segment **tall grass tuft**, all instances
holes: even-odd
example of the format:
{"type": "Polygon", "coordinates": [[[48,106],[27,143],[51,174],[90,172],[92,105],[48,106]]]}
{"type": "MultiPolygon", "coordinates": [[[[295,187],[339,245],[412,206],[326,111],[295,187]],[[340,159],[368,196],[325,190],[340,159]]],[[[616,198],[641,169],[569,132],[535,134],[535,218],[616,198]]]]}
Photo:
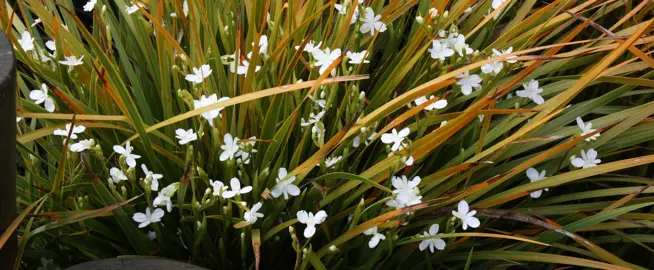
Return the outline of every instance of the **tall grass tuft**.
{"type": "Polygon", "coordinates": [[[18,62],[18,207],[21,212],[12,231],[19,235],[18,257],[14,269],[53,269],[92,260],[122,256],[150,256],[167,258],[216,269],[457,269],[586,267],[604,269],[652,269],[654,169],[654,80],[652,1],[531,0],[257,1],[193,0],[150,1],[114,0],[2,1],[0,21],[14,44],[18,62]]]}

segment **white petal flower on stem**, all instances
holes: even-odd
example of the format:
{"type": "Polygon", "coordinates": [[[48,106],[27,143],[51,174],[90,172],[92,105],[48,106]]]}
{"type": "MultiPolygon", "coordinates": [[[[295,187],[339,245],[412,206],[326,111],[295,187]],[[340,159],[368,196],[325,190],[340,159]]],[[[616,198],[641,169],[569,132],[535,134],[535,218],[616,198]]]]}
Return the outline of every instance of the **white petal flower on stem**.
{"type": "Polygon", "coordinates": [[[195,83],[201,83],[212,74],[212,70],[209,65],[205,64],[198,68],[194,67],[192,69],[192,74],[190,74],[186,75],[185,80],[195,83]]]}
{"type": "MultiPolygon", "coordinates": [[[[541,180],[546,178],[546,172],[547,171],[543,170],[539,173],[535,168],[528,168],[526,172],[527,177],[529,178],[531,183],[541,180]]],[[[539,190],[530,193],[531,198],[539,198],[542,194],[543,190],[539,190]]],[[[548,188],[543,189],[548,192],[548,188]]]]}
{"type": "Polygon", "coordinates": [[[252,187],[250,186],[241,187],[241,184],[239,179],[234,177],[230,181],[230,186],[231,190],[224,191],[222,196],[225,198],[231,198],[237,195],[249,193],[251,190],[252,192],[252,187]]]}
{"type": "MultiPolygon", "coordinates": [[[[495,56],[499,56],[512,53],[513,49],[512,47],[507,48],[509,49],[503,50],[501,52],[495,49],[492,49],[494,57],[495,56]]],[[[509,60],[507,59],[511,59],[515,58],[515,56],[511,56],[506,58],[507,60],[503,60],[508,63],[514,63],[518,61],[516,60],[509,60]]]]}
{"type": "Polygon", "coordinates": [[[141,167],[146,176],[144,178],[146,183],[149,184],[152,191],[157,191],[159,186],[158,180],[162,178],[164,176],[160,174],[156,174],[153,172],[148,170],[146,165],[141,163],[141,167]]]}
{"type": "MultiPolygon", "coordinates": [[[[200,100],[194,100],[194,109],[196,109],[208,106],[229,99],[229,97],[222,97],[218,99],[216,94],[213,94],[206,98],[203,94],[200,98],[200,100]]],[[[202,113],[201,116],[207,120],[208,120],[209,124],[213,127],[213,119],[219,116],[224,107],[221,107],[214,110],[202,113]]]]}
{"type": "MultiPolygon", "coordinates": [[[[320,67],[319,74],[322,75],[333,62],[341,56],[341,49],[330,50],[328,47],[324,49],[326,50],[314,49],[311,53],[316,62],[314,64],[315,67],[320,67]]],[[[332,70],[332,75],[334,75],[336,69],[332,70]]]]}
{"type": "Polygon", "coordinates": [[[152,241],[156,240],[156,232],[154,231],[149,231],[147,234],[147,238],[152,241]]]}
{"type": "Polygon", "coordinates": [[[375,15],[374,10],[370,7],[366,7],[364,16],[359,20],[363,23],[360,27],[360,33],[370,33],[370,35],[374,36],[376,31],[382,32],[386,31],[387,27],[386,24],[381,21],[381,15],[375,15]]]}
{"type": "Polygon", "coordinates": [[[473,216],[478,212],[475,210],[470,211],[468,203],[464,200],[463,200],[458,203],[458,211],[452,211],[452,213],[455,217],[459,218],[462,222],[462,226],[465,231],[468,227],[475,228],[479,227],[480,223],[479,219],[473,216]]]}
{"type": "Polygon", "coordinates": [[[265,216],[261,213],[257,211],[261,209],[263,203],[259,202],[252,206],[251,210],[244,213],[244,219],[247,223],[252,224],[253,224],[260,218],[264,217],[265,216]]]}
{"type": "Polygon", "coordinates": [[[65,129],[58,129],[54,130],[54,135],[67,137],[70,131],[71,134],[70,137],[72,139],[76,139],[78,138],[77,134],[84,132],[86,128],[85,127],[81,125],[77,125],[73,127],[72,126],[72,131],[71,133],[71,123],[67,123],[69,124],[66,124],[65,129]]]}
{"type": "MultiPolygon", "coordinates": [[[[325,160],[325,164],[326,168],[331,168],[342,159],[342,156],[339,156],[335,157],[330,157],[325,160]]],[[[316,164],[319,166],[320,166],[320,164],[316,164]]]]}
{"type": "Polygon", "coordinates": [[[180,145],[183,145],[193,141],[197,140],[197,134],[191,129],[186,130],[182,129],[178,129],[174,132],[176,132],[176,136],[179,140],[180,145]]]}
{"type": "Polygon", "coordinates": [[[420,242],[419,247],[420,251],[422,251],[429,247],[430,252],[433,253],[435,252],[435,249],[442,250],[444,250],[446,245],[445,241],[439,238],[432,237],[438,235],[439,228],[439,224],[434,224],[430,226],[429,230],[423,233],[424,238],[425,237],[431,237],[428,239],[426,239],[420,242]]]}
{"type": "Polygon", "coordinates": [[[469,95],[472,93],[473,89],[480,89],[482,80],[480,76],[475,74],[471,75],[469,75],[469,71],[465,71],[467,72],[460,74],[455,77],[459,79],[456,83],[456,84],[461,86],[461,90],[464,95],[469,95]]]}
{"type": "Polygon", "coordinates": [[[228,191],[228,187],[224,185],[224,183],[218,180],[214,181],[210,179],[210,184],[212,187],[214,196],[218,196],[225,192],[227,189],[228,191]]]}
{"type": "Polygon", "coordinates": [[[498,74],[503,68],[503,62],[499,61],[496,61],[482,65],[481,70],[484,74],[498,74]]]}
{"type": "Polygon", "coordinates": [[[474,53],[473,52],[473,51],[469,46],[469,45],[465,43],[465,36],[461,34],[453,33],[452,32],[449,39],[451,40],[453,49],[462,57],[465,55],[474,53]]]}
{"type": "Polygon", "coordinates": [[[420,192],[418,188],[419,183],[421,182],[421,178],[417,176],[409,181],[406,176],[396,177],[398,176],[393,176],[391,179],[392,186],[394,187],[393,194],[395,194],[395,197],[385,203],[389,206],[396,208],[401,208],[421,203],[421,199],[420,192]]]}
{"type": "Polygon", "coordinates": [[[82,152],[91,148],[93,143],[95,143],[91,140],[87,140],[89,139],[85,140],[82,140],[78,142],[71,145],[70,146],[70,151],[75,152],[82,152]]]}
{"type": "Polygon", "coordinates": [[[492,3],[492,7],[494,10],[498,8],[506,1],[508,0],[493,0],[492,3]]]}
{"type": "Polygon", "coordinates": [[[84,64],[83,63],[82,58],[83,60],[84,56],[83,54],[79,59],[74,56],[65,56],[65,59],[67,59],[63,61],[59,61],[60,64],[65,65],[71,67],[72,67],[84,64]]]}
{"type": "Polygon", "coordinates": [[[307,225],[304,231],[305,238],[310,238],[315,234],[316,230],[315,226],[322,223],[326,220],[327,216],[326,212],[323,209],[315,214],[302,210],[298,211],[296,215],[299,222],[307,225]]]}
{"type": "Polygon", "coordinates": [[[236,154],[239,150],[239,148],[238,144],[239,138],[234,138],[231,134],[227,133],[224,136],[224,144],[220,146],[223,151],[219,157],[220,161],[230,160],[234,159],[236,154]]]}
{"type": "Polygon", "coordinates": [[[55,41],[51,40],[48,40],[45,44],[46,48],[53,52],[56,51],[56,45],[55,41]]]}
{"type": "MultiPolygon", "coordinates": [[[[259,53],[262,54],[266,55],[267,53],[268,43],[268,39],[267,35],[262,35],[260,38],[258,46],[260,47],[259,53]]],[[[254,42],[252,42],[252,46],[256,46],[254,42]]]]}
{"type": "Polygon", "coordinates": [[[86,12],[92,12],[97,2],[97,0],[90,0],[83,6],[83,10],[86,12]]]}
{"type": "Polygon", "coordinates": [[[40,18],[36,18],[31,25],[31,27],[33,27],[43,22],[42,21],[40,18]]]}
{"type": "Polygon", "coordinates": [[[369,63],[369,60],[364,59],[367,55],[367,50],[364,50],[360,52],[349,52],[349,50],[346,54],[349,59],[351,59],[347,62],[350,64],[356,64],[369,63]]]}
{"type": "Polygon", "coordinates": [[[42,83],[41,85],[41,89],[34,90],[30,91],[29,97],[33,100],[35,104],[39,104],[43,103],[45,108],[48,112],[54,112],[55,108],[54,102],[52,98],[49,97],[48,92],[48,88],[46,84],[42,83]]]}
{"type": "Polygon", "coordinates": [[[135,4],[130,6],[126,6],[126,8],[125,10],[127,14],[132,14],[138,11],[139,9],[139,7],[146,8],[147,8],[146,6],[141,3],[137,3],[135,4]]]}
{"type": "Polygon", "coordinates": [[[136,166],[136,159],[138,159],[142,156],[133,154],[132,155],[133,147],[132,148],[129,141],[128,141],[125,146],[126,147],[123,147],[119,145],[114,145],[113,150],[120,155],[125,157],[126,162],[128,166],[132,168],[136,166]]]}
{"type": "MultiPolygon", "coordinates": [[[[235,73],[241,75],[247,75],[247,71],[249,67],[249,61],[248,61],[244,59],[244,60],[241,61],[242,64],[237,66],[236,67],[235,62],[231,63],[230,66],[230,72],[235,73]]],[[[255,68],[255,72],[257,72],[260,70],[261,66],[256,66],[255,68]]]]}
{"type": "Polygon", "coordinates": [[[325,110],[321,111],[317,114],[310,113],[309,118],[306,123],[302,117],[301,126],[310,126],[320,122],[321,118],[325,115],[325,110]]]}
{"type": "Polygon", "coordinates": [[[108,180],[112,181],[117,184],[118,183],[121,181],[123,181],[128,180],[127,176],[123,173],[121,169],[114,167],[110,169],[110,179],[108,180]]]}
{"type": "Polygon", "coordinates": [[[172,201],[170,197],[170,196],[167,195],[162,193],[159,193],[157,197],[153,200],[153,206],[166,206],[168,212],[171,212],[172,210],[172,201]]]}
{"type": "Polygon", "coordinates": [[[283,180],[287,175],[287,171],[286,168],[280,168],[278,171],[278,175],[276,179],[277,184],[275,186],[271,191],[273,197],[277,198],[283,194],[285,199],[289,199],[289,195],[292,196],[298,196],[301,192],[299,188],[292,183],[296,180],[295,176],[292,176],[287,179],[283,180]]]}
{"type": "MultiPolygon", "coordinates": [[[[339,4],[335,4],[334,6],[337,10],[339,15],[347,15],[347,10],[348,6],[339,4]]],[[[352,24],[356,23],[358,17],[359,12],[359,8],[360,7],[356,6],[355,7],[354,13],[350,21],[350,24],[352,24]]]]}
{"type": "Polygon", "coordinates": [[[409,156],[405,162],[405,165],[408,166],[412,166],[414,162],[414,160],[413,156],[409,156]]]}
{"type": "Polygon", "coordinates": [[[596,166],[601,163],[601,159],[597,159],[597,155],[598,155],[597,151],[591,148],[587,151],[581,150],[581,158],[574,158],[571,162],[574,167],[583,168],[583,169],[592,167],[596,166]]]}
{"type": "Polygon", "coordinates": [[[135,213],[133,216],[133,220],[141,224],[137,227],[141,228],[145,227],[152,223],[155,223],[160,222],[165,213],[162,209],[158,208],[151,212],[151,211],[149,207],[147,207],[145,213],[135,213]]]}
{"type": "MultiPolygon", "coordinates": [[[[581,117],[577,117],[576,120],[578,126],[581,130],[581,136],[584,136],[588,134],[596,131],[596,129],[592,129],[592,123],[590,122],[584,123],[581,117]]],[[[600,135],[600,133],[597,133],[585,139],[587,141],[596,140],[600,135]]]]}
{"type": "Polygon", "coordinates": [[[23,33],[22,31],[21,37],[18,41],[18,42],[23,50],[26,52],[33,50],[34,50],[35,46],[34,45],[34,39],[28,31],[24,31],[23,33]]]}
{"type": "Polygon", "coordinates": [[[433,40],[432,43],[432,47],[427,50],[431,53],[430,54],[431,58],[435,59],[444,60],[448,57],[454,55],[454,50],[448,47],[446,43],[441,43],[441,42],[437,40],[433,40]]]}
{"type": "Polygon", "coordinates": [[[393,129],[392,129],[391,133],[386,133],[381,136],[381,141],[385,144],[392,144],[391,149],[391,151],[395,151],[399,149],[403,142],[406,137],[410,134],[410,130],[409,128],[405,128],[399,131],[399,133],[395,128],[393,129]]]}
{"type": "Polygon", "coordinates": [[[532,79],[528,84],[523,84],[524,90],[520,90],[516,91],[517,96],[531,99],[534,103],[539,104],[545,103],[543,97],[539,94],[544,91],[541,87],[540,89],[538,81],[532,79]]]}
{"type": "Polygon", "coordinates": [[[386,236],[380,233],[378,233],[378,227],[376,226],[374,227],[369,229],[365,231],[364,232],[365,235],[372,235],[372,237],[369,242],[369,244],[368,242],[369,248],[375,248],[379,243],[381,241],[386,239],[386,236]]]}
{"type": "MultiPolygon", "coordinates": [[[[320,47],[322,43],[322,41],[321,41],[317,44],[316,45],[314,41],[308,41],[308,42],[305,46],[303,51],[311,53],[315,50],[320,50],[320,47]]],[[[300,48],[299,44],[298,46],[295,46],[296,51],[297,50],[301,49],[300,48]]]]}
{"type": "MultiPolygon", "coordinates": [[[[441,109],[445,108],[448,104],[448,101],[443,99],[439,99],[431,104],[424,108],[424,110],[429,111],[436,109],[441,109]]],[[[434,98],[434,96],[433,95],[428,98],[424,97],[426,96],[420,97],[414,101],[417,107],[424,103],[434,98]]]]}

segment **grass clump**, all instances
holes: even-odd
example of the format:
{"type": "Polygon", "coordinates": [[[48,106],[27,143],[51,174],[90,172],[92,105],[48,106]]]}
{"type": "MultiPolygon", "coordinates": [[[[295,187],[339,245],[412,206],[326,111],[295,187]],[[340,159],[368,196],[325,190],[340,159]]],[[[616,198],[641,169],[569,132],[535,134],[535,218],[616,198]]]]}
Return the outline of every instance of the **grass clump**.
{"type": "Polygon", "coordinates": [[[506,268],[516,265],[550,268],[555,265],[613,269],[652,267],[651,250],[652,173],[654,126],[650,116],[654,113],[651,2],[619,1],[378,1],[247,1],[195,0],[151,1],[101,0],[84,2],[24,0],[3,7],[0,18],[16,48],[18,64],[18,193],[20,245],[16,268],[34,268],[52,263],[63,267],[90,260],[127,255],[163,257],[217,269],[360,269],[506,268]]]}

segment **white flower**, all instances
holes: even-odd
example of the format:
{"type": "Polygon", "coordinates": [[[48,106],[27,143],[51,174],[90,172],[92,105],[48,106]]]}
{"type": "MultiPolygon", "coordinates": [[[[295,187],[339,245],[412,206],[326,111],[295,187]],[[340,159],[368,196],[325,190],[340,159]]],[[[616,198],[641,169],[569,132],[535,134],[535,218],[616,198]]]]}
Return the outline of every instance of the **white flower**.
{"type": "Polygon", "coordinates": [[[506,0],[493,0],[492,3],[492,7],[494,10],[500,7],[506,0]]]}
{"type": "Polygon", "coordinates": [[[55,109],[55,105],[53,100],[48,95],[48,88],[46,84],[42,83],[41,85],[41,89],[39,90],[32,90],[29,95],[30,99],[34,100],[34,104],[39,104],[44,103],[45,109],[49,112],[53,112],[55,109]]]}
{"type": "Polygon", "coordinates": [[[108,180],[112,181],[117,184],[118,183],[121,181],[128,180],[127,176],[123,173],[121,169],[114,167],[110,169],[110,177],[112,177],[108,180]]]}
{"type": "Polygon", "coordinates": [[[427,50],[430,52],[430,57],[434,59],[445,60],[446,57],[450,57],[454,54],[454,50],[450,49],[445,42],[441,43],[441,42],[437,40],[433,40],[432,43],[432,47],[427,50]]]}
{"type": "Polygon", "coordinates": [[[465,71],[467,72],[460,74],[455,77],[459,79],[456,83],[456,84],[461,86],[461,90],[463,94],[467,96],[471,94],[473,90],[473,88],[480,89],[482,80],[479,75],[473,74],[474,75],[469,75],[469,71],[465,71]]]}
{"type": "Polygon", "coordinates": [[[310,113],[309,118],[305,123],[304,118],[301,119],[301,126],[307,126],[316,125],[321,119],[324,115],[325,113],[324,109],[323,111],[321,111],[317,114],[310,113]]]}
{"type": "Polygon", "coordinates": [[[69,133],[70,132],[71,133],[70,138],[72,139],[76,139],[79,137],[75,134],[78,134],[84,132],[86,128],[85,127],[81,125],[77,125],[72,128],[72,133],[71,130],[71,123],[69,123],[65,125],[65,130],[61,129],[57,129],[54,131],[54,135],[62,136],[67,137],[69,133]]]}
{"type": "MultiPolygon", "coordinates": [[[[584,123],[581,117],[577,117],[576,120],[578,126],[581,130],[581,136],[585,136],[585,135],[596,131],[596,129],[592,129],[592,123],[590,122],[584,123]]],[[[585,139],[587,141],[596,140],[600,135],[600,133],[597,133],[585,139]]]]}
{"type": "Polygon", "coordinates": [[[251,186],[246,186],[242,188],[241,189],[241,184],[239,179],[234,177],[230,181],[230,186],[231,190],[224,191],[222,195],[225,198],[231,198],[239,194],[244,194],[248,193],[253,190],[251,186]]]}
{"type": "Polygon", "coordinates": [[[301,192],[299,188],[292,183],[295,181],[295,176],[292,176],[287,179],[282,181],[287,175],[287,170],[284,168],[280,168],[278,172],[278,176],[276,179],[277,184],[271,191],[272,196],[276,198],[283,194],[285,199],[289,199],[289,195],[294,196],[298,196],[301,192]]]}
{"type": "MultiPolygon", "coordinates": [[[[445,108],[448,104],[447,100],[441,99],[437,101],[436,101],[424,108],[425,110],[430,111],[434,109],[441,109],[445,108]]],[[[425,96],[419,98],[414,101],[417,106],[418,106],[434,98],[433,94],[428,100],[425,96]]]]}
{"type": "Polygon", "coordinates": [[[56,43],[52,40],[48,40],[45,44],[46,48],[47,48],[52,51],[56,51],[56,43]]]}
{"type": "Polygon", "coordinates": [[[218,196],[225,192],[228,188],[228,187],[224,185],[224,183],[218,180],[214,181],[210,179],[210,185],[212,186],[213,190],[213,194],[214,196],[218,196]]]}
{"type": "Polygon", "coordinates": [[[31,27],[33,27],[41,23],[43,21],[39,18],[36,18],[31,25],[31,27]]]}
{"type": "Polygon", "coordinates": [[[16,121],[17,123],[21,121],[22,119],[22,117],[16,117],[16,121]]]}
{"type": "Polygon", "coordinates": [[[198,68],[192,68],[193,74],[190,74],[186,75],[185,79],[190,82],[197,83],[201,83],[208,77],[209,77],[212,72],[212,70],[209,65],[205,64],[198,68]]]}
{"type": "Polygon", "coordinates": [[[373,36],[375,35],[375,31],[383,32],[387,29],[386,25],[381,20],[381,15],[376,15],[375,17],[374,10],[370,7],[366,7],[364,17],[360,18],[360,21],[364,23],[360,27],[360,33],[369,33],[373,36]]]}
{"type": "MultiPolygon", "coordinates": [[[[339,157],[331,157],[326,159],[325,162],[326,168],[331,168],[342,159],[342,156],[337,156],[339,157]]],[[[320,166],[320,164],[316,164],[319,166],[320,166]]]]}
{"type": "Polygon", "coordinates": [[[151,171],[148,170],[146,165],[141,163],[141,167],[143,171],[146,175],[145,178],[145,182],[149,184],[152,191],[157,191],[159,185],[158,180],[162,178],[164,176],[160,174],[156,174],[151,171]]]}
{"type": "Polygon", "coordinates": [[[501,71],[503,67],[503,63],[500,61],[495,61],[490,63],[482,65],[481,70],[484,74],[491,74],[489,73],[497,74],[501,71]]]}
{"type": "MultiPolygon", "coordinates": [[[[239,65],[238,68],[235,64],[235,62],[232,62],[230,65],[230,72],[235,73],[242,75],[246,75],[249,67],[249,61],[245,60],[242,60],[242,65],[239,65]]],[[[255,72],[257,72],[260,70],[261,66],[256,66],[255,68],[255,72]]]]}
{"type": "Polygon", "coordinates": [[[539,88],[539,84],[538,81],[532,79],[528,84],[523,84],[524,90],[520,90],[516,91],[517,96],[525,98],[528,98],[532,100],[537,104],[541,104],[545,102],[544,101],[543,97],[539,94],[544,90],[541,88],[539,88]]]}
{"type": "Polygon", "coordinates": [[[364,232],[365,235],[372,235],[372,237],[369,242],[368,244],[370,248],[374,248],[378,245],[381,240],[385,240],[386,238],[386,236],[380,233],[378,233],[378,227],[376,226],[374,227],[369,229],[365,231],[364,232]]]}
{"type": "Polygon", "coordinates": [[[166,205],[168,213],[172,211],[172,202],[171,198],[177,190],[179,185],[179,183],[172,183],[161,190],[158,195],[153,201],[153,206],[159,206],[166,205]]]}
{"type": "Polygon", "coordinates": [[[322,223],[326,220],[327,216],[326,212],[323,209],[315,214],[302,210],[297,212],[297,218],[299,222],[308,225],[304,231],[304,237],[308,238],[312,237],[315,233],[316,229],[315,226],[322,223]]]}
{"type": "Polygon", "coordinates": [[[431,237],[428,239],[426,239],[420,242],[419,247],[421,251],[425,250],[428,246],[431,253],[434,253],[435,249],[442,250],[444,250],[446,243],[442,240],[443,239],[432,237],[437,235],[439,230],[439,226],[438,224],[434,224],[432,225],[431,225],[428,232],[424,232],[424,237],[431,237]]]}
{"type": "Polygon", "coordinates": [[[83,63],[82,58],[83,60],[84,56],[83,54],[78,60],[75,55],[71,56],[65,56],[65,59],[67,59],[63,61],[59,61],[60,64],[72,67],[80,65],[84,64],[83,63]]]}
{"type": "Polygon", "coordinates": [[[224,136],[224,145],[220,146],[223,151],[219,157],[220,161],[224,161],[228,159],[232,160],[235,156],[238,151],[239,151],[239,147],[238,144],[239,138],[233,138],[231,134],[227,133],[224,136]]]}
{"type": "Polygon", "coordinates": [[[35,48],[34,43],[34,39],[28,31],[24,31],[21,36],[21,39],[18,40],[18,42],[24,51],[27,52],[32,50],[35,48]]]}
{"type": "Polygon", "coordinates": [[[176,136],[179,140],[180,145],[183,145],[193,141],[197,140],[197,134],[191,129],[186,130],[182,129],[177,129],[176,132],[176,136]]]}
{"type": "Polygon", "coordinates": [[[91,148],[94,143],[93,140],[87,140],[82,140],[70,146],[70,151],[75,152],[82,152],[91,148]]]}
{"type": "Polygon", "coordinates": [[[131,147],[130,143],[128,140],[125,147],[123,147],[119,145],[114,145],[113,150],[120,155],[125,157],[126,162],[128,166],[132,168],[136,166],[136,159],[138,159],[142,156],[130,153],[133,151],[133,147],[131,147]]]}
{"type": "Polygon", "coordinates": [[[596,166],[601,163],[601,159],[597,159],[597,155],[598,155],[597,151],[591,148],[587,151],[581,150],[581,158],[574,158],[571,162],[574,167],[583,168],[583,169],[592,167],[596,166]]]}
{"type": "Polygon", "coordinates": [[[141,224],[137,227],[141,228],[145,227],[152,223],[160,222],[165,213],[162,209],[158,208],[157,208],[152,212],[151,213],[150,207],[146,208],[145,214],[143,213],[135,213],[133,216],[133,220],[141,224]]]}
{"type": "Polygon", "coordinates": [[[87,12],[92,12],[97,2],[97,0],[90,0],[83,6],[83,10],[87,12]]]}
{"type": "MultiPolygon", "coordinates": [[[[527,177],[529,178],[532,183],[546,178],[545,176],[546,172],[545,170],[541,171],[539,175],[537,170],[533,168],[529,168],[526,172],[527,177]]],[[[538,190],[537,191],[531,192],[530,195],[533,198],[539,198],[542,194],[543,190],[538,190]]],[[[543,189],[548,192],[548,188],[543,189]]]]}
{"type": "Polygon", "coordinates": [[[251,210],[244,213],[244,219],[247,223],[252,224],[256,222],[258,218],[261,218],[265,216],[262,213],[256,212],[261,209],[263,203],[259,202],[252,206],[251,210]]]}
{"type": "MultiPolygon", "coordinates": [[[[328,47],[324,49],[326,50],[315,49],[311,51],[313,56],[316,61],[314,64],[315,67],[320,67],[319,72],[322,75],[333,62],[341,56],[341,49],[336,49],[332,51],[328,47]]],[[[334,69],[331,74],[334,75],[336,70],[334,69]]]]}
{"type": "Polygon", "coordinates": [[[147,8],[146,6],[140,3],[137,3],[137,4],[130,6],[126,6],[126,8],[125,10],[127,14],[132,14],[139,10],[139,7],[146,8],[147,8]]]}
{"type": "Polygon", "coordinates": [[[449,37],[448,38],[450,41],[454,49],[460,56],[464,56],[464,54],[472,54],[473,50],[465,43],[465,36],[461,34],[455,33],[451,33],[449,37]]]}
{"type": "MultiPolygon", "coordinates": [[[[259,53],[266,55],[267,54],[268,42],[268,38],[266,35],[262,35],[260,38],[258,47],[260,48],[259,53]]],[[[252,46],[256,46],[254,42],[253,41],[252,46]]]]}
{"type": "MultiPolygon", "coordinates": [[[[334,7],[339,11],[337,12],[341,15],[346,15],[347,13],[347,6],[345,5],[335,4],[334,7]]],[[[359,8],[360,7],[356,6],[355,7],[354,13],[350,21],[350,24],[355,24],[359,13],[359,8]]]]}
{"type": "Polygon", "coordinates": [[[189,9],[189,8],[187,0],[184,0],[183,5],[183,12],[185,17],[188,17],[189,9]]]}
{"type": "MultiPolygon", "coordinates": [[[[222,97],[218,99],[216,94],[213,94],[206,98],[203,94],[200,98],[200,100],[194,100],[194,109],[198,109],[207,106],[229,99],[229,97],[222,97]]],[[[220,112],[224,109],[222,107],[201,114],[202,117],[209,121],[210,126],[214,127],[213,126],[213,119],[219,116],[220,116],[220,112]]]]}
{"type": "Polygon", "coordinates": [[[452,214],[456,217],[462,220],[462,226],[464,230],[467,230],[468,226],[472,228],[476,228],[479,227],[480,223],[479,219],[475,218],[474,215],[478,212],[475,210],[469,211],[469,207],[468,203],[464,200],[463,200],[458,203],[458,211],[452,211],[452,214]]]}
{"type": "MultiPolygon", "coordinates": [[[[320,50],[320,47],[322,43],[322,41],[321,41],[317,44],[316,45],[314,41],[309,41],[305,46],[303,51],[311,53],[315,50],[320,50]]],[[[300,48],[299,44],[298,46],[295,46],[296,51],[297,50],[301,49],[300,48]]]]}
{"type": "Polygon", "coordinates": [[[413,165],[414,161],[414,160],[413,156],[409,156],[409,158],[405,161],[405,165],[408,166],[409,166],[413,165]]]}
{"type": "Polygon", "coordinates": [[[409,128],[405,128],[398,132],[395,128],[394,128],[391,133],[386,133],[381,136],[381,141],[385,144],[392,144],[391,149],[393,151],[395,151],[399,149],[403,142],[405,138],[406,137],[410,134],[410,130],[409,128]]]}
{"type": "Polygon", "coordinates": [[[348,58],[350,58],[351,59],[347,62],[350,64],[356,64],[369,63],[369,60],[366,60],[365,58],[367,54],[367,50],[363,50],[363,51],[356,53],[358,52],[349,52],[349,50],[346,54],[348,58]]]}
{"type": "Polygon", "coordinates": [[[437,9],[435,8],[430,8],[428,11],[428,12],[432,18],[437,17],[439,13],[437,9]]]}
{"type": "Polygon", "coordinates": [[[410,181],[404,176],[399,177],[393,176],[391,179],[392,184],[395,189],[393,192],[396,196],[392,200],[387,201],[386,205],[396,208],[402,208],[408,206],[415,205],[421,203],[421,199],[420,192],[417,186],[420,184],[421,178],[417,176],[410,181]]]}
{"type": "MultiPolygon", "coordinates": [[[[509,54],[512,53],[513,49],[512,47],[507,48],[509,49],[503,50],[501,52],[495,49],[492,49],[494,57],[495,56],[500,56],[505,54],[509,54]]],[[[516,60],[504,60],[504,61],[510,63],[514,63],[518,61],[516,60]]],[[[511,59],[515,58],[515,56],[511,56],[506,59],[511,59]]]]}
{"type": "Polygon", "coordinates": [[[147,234],[147,238],[152,241],[156,240],[156,232],[154,231],[149,231],[147,234]]]}

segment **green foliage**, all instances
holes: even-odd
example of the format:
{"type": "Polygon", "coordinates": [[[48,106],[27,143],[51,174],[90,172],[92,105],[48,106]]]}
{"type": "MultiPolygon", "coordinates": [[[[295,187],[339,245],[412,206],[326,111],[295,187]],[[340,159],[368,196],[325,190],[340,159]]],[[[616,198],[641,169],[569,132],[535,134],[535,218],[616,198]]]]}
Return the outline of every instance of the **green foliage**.
{"type": "Polygon", "coordinates": [[[199,0],[143,1],[140,6],[125,0],[98,0],[90,12],[68,0],[26,0],[0,7],[0,21],[16,47],[18,66],[18,191],[21,214],[12,228],[21,236],[17,269],[52,269],[91,260],[127,255],[163,257],[217,269],[461,269],[506,268],[524,263],[536,268],[566,265],[606,269],[651,268],[652,196],[654,150],[654,72],[651,1],[451,1],[447,0],[347,1],[243,1],[199,0]],[[462,200],[469,203],[481,225],[452,216],[462,200]],[[44,84],[55,107],[53,112],[31,92],[44,84]],[[66,65],[69,56],[83,57],[81,65],[66,65]],[[367,23],[371,11],[381,16],[376,24],[367,23]],[[145,212],[162,218],[147,224],[145,212]],[[66,130],[71,123],[85,131],[66,130]],[[235,193],[234,178],[244,190],[235,193]],[[142,157],[130,161],[129,152],[142,157]],[[250,214],[260,207],[256,221],[250,214]],[[311,212],[306,219],[299,211],[311,212]]]}

